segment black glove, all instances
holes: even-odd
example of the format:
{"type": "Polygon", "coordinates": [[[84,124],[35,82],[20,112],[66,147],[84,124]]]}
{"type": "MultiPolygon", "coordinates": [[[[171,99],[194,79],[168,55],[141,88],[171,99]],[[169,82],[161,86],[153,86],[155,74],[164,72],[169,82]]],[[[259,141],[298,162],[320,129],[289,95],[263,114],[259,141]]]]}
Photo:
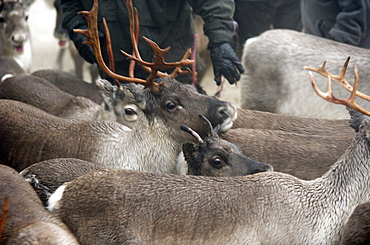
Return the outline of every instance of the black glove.
{"type": "MultiPolygon", "coordinates": [[[[71,40],[74,42],[75,46],[79,53],[82,58],[91,64],[96,63],[96,59],[94,53],[94,52],[90,45],[86,44],[83,44],[84,41],[86,41],[86,37],[80,34],[76,33],[74,33],[73,30],[70,34],[69,32],[71,40]]],[[[87,25],[85,24],[81,24],[74,28],[75,29],[87,29],[87,25]]]]}
{"type": "Polygon", "coordinates": [[[230,43],[224,43],[220,45],[210,48],[210,52],[211,58],[213,65],[215,80],[218,86],[221,84],[221,74],[228,80],[230,84],[234,84],[236,81],[240,80],[240,73],[244,73],[244,69],[241,63],[235,53],[230,43]]]}

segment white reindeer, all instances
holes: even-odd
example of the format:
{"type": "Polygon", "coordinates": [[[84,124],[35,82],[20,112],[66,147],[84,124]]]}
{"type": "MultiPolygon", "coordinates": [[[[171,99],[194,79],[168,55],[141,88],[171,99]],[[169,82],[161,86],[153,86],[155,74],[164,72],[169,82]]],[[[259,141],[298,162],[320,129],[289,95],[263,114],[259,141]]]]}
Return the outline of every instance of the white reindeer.
{"type": "MultiPolygon", "coordinates": [[[[317,96],[315,96],[307,80],[307,72],[302,68],[306,65],[313,67],[320,66],[325,60],[329,61],[326,67],[336,73],[339,73],[343,64],[343,60],[350,56],[352,60],[359,66],[359,74],[364,81],[370,80],[369,66],[370,56],[370,50],[295,31],[291,30],[269,30],[257,37],[247,41],[243,51],[242,62],[247,71],[242,75],[240,80],[241,92],[241,107],[245,109],[250,109],[292,115],[317,118],[336,119],[347,119],[348,115],[345,111],[329,103],[323,104],[317,96]]],[[[343,98],[348,97],[348,92],[340,89],[338,84],[333,84],[333,91],[338,97],[343,98]]],[[[370,94],[370,87],[368,82],[363,82],[358,89],[366,94],[370,94]]],[[[322,79],[317,82],[319,87],[323,89],[326,85],[325,79],[322,79]]],[[[358,102],[364,108],[369,110],[370,106],[365,102],[360,99],[358,102]]]]}

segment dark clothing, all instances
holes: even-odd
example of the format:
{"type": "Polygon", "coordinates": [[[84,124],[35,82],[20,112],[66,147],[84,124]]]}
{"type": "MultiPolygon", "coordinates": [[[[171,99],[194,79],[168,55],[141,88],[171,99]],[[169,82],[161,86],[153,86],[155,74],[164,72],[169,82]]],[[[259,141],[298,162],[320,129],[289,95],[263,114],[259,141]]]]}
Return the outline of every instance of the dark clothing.
{"type": "MultiPolygon", "coordinates": [[[[207,0],[203,1],[195,0],[173,0],[169,1],[163,0],[134,0],[133,5],[137,8],[138,12],[140,25],[139,44],[139,51],[143,60],[150,62],[154,61],[153,52],[149,46],[141,36],[145,36],[154,41],[162,48],[171,47],[170,51],[165,56],[166,62],[180,61],[186,50],[193,46],[195,32],[193,24],[192,10],[197,14],[201,16],[205,22],[204,27],[204,31],[210,41],[209,46],[221,44],[227,42],[231,43],[235,30],[233,21],[234,3],[232,0],[207,0]]],[[[99,9],[98,13],[99,25],[99,32],[104,33],[102,25],[102,17],[106,18],[110,31],[115,62],[116,73],[127,76],[128,72],[129,60],[119,50],[123,50],[132,55],[132,48],[129,30],[129,20],[127,12],[127,8],[123,0],[99,0],[99,9]]],[[[72,41],[75,34],[71,31],[75,28],[87,22],[83,16],[75,14],[79,11],[92,9],[93,0],[85,0],[81,1],[69,0],[62,0],[62,4],[64,15],[63,26],[68,30],[72,41]]],[[[135,71],[135,77],[146,78],[147,74],[137,65],[135,71]]],[[[104,59],[108,62],[105,38],[101,38],[102,51],[104,59]]]]}
{"type": "Polygon", "coordinates": [[[337,41],[365,48],[370,48],[370,0],[302,0],[301,7],[302,21],[304,32],[337,41]]]}
{"type": "Polygon", "coordinates": [[[246,40],[259,35],[263,32],[270,29],[290,29],[300,31],[302,30],[300,7],[300,0],[235,0],[236,10],[235,8],[234,19],[239,25],[239,41],[238,56],[241,57],[243,46],[246,40]]]}

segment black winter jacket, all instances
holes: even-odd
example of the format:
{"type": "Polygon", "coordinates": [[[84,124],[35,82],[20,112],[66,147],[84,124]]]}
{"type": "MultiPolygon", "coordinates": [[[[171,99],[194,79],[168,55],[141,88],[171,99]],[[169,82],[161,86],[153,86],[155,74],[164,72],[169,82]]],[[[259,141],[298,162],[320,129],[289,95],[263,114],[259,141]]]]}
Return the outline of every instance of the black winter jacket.
{"type": "Polygon", "coordinates": [[[302,22],[304,30],[307,33],[337,41],[365,48],[370,48],[370,0],[301,0],[301,6],[302,22]]]}

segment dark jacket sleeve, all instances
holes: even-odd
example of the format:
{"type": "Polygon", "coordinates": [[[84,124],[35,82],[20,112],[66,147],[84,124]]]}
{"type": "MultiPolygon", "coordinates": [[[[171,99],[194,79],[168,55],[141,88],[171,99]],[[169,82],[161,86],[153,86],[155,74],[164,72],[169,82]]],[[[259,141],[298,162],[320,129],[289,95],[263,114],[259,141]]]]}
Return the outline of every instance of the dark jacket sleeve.
{"type": "Polygon", "coordinates": [[[234,37],[236,33],[236,23],[233,18],[234,13],[235,9],[235,4],[233,0],[188,0],[189,4],[192,6],[193,10],[196,14],[200,15],[205,22],[203,27],[205,35],[209,38],[209,43],[208,47],[217,46],[223,43],[232,43],[234,37]]]}
{"type": "Polygon", "coordinates": [[[69,35],[73,34],[73,29],[80,25],[84,25],[87,26],[87,22],[85,18],[81,15],[77,14],[79,11],[83,11],[90,10],[90,8],[85,10],[84,6],[81,1],[71,0],[61,0],[61,4],[63,11],[63,21],[62,26],[68,31],[69,35]]]}
{"type": "Polygon", "coordinates": [[[338,1],[339,7],[343,10],[336,16],[336,21],[333,27],[328,31],[329,38],[337,41],[358,46],[367,34],[368,26],[370,23],[370,0],[344,0],[338,1]]]}

